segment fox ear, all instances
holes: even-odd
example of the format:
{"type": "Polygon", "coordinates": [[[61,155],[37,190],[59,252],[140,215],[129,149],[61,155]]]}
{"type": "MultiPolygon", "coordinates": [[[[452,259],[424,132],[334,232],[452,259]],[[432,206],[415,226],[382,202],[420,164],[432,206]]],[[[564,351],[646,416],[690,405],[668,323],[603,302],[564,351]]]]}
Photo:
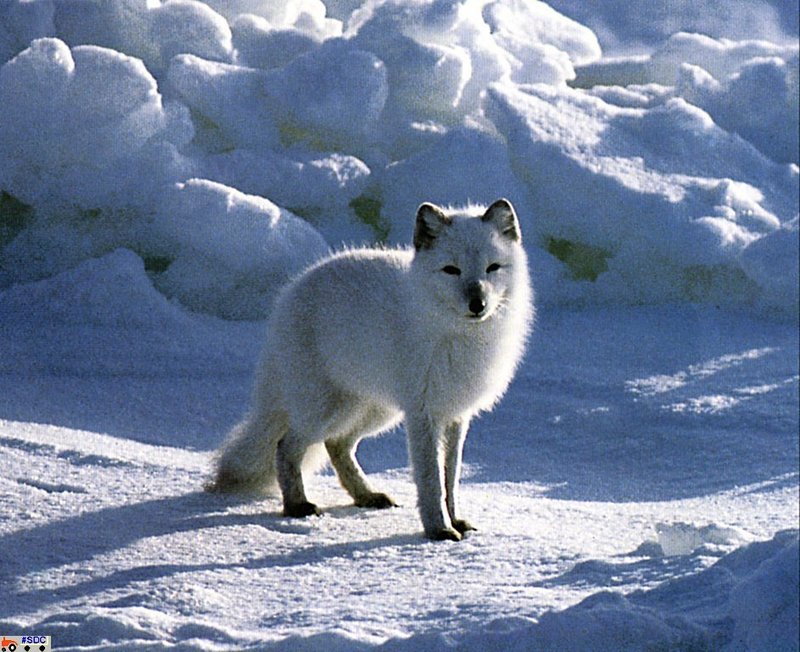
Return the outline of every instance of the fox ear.
{"type": "Polygon", "coordinates": [[[452,218],[447,215],[438,207],[429,203],[422,203],[417,211],[413,243],[416,250],[428,249],[432,247],[436,239],[444,228],[452,223],[452,218]]]}
{"type": "Polygon", "coordinates": [[[518,219],[515,211],[511,203],[505,199],[500,199],[491,204],[481,219],[485,222],[492,222],[505,237],[517,242],[521,242],[521,232],[518,219]]]}

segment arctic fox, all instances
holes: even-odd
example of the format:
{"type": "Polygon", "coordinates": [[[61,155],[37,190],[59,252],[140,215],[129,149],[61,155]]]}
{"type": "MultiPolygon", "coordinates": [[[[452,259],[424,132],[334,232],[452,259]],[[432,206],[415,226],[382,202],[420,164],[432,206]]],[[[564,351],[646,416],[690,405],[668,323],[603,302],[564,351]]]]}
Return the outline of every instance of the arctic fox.
{"type": "Polygon", "coordinates": [[[425,202],[417,211],[412,249],[356,249],[335,254],[309,268],[283,289],[275,303],[249,415],[230,434],[218,457],[212,491],[252,491],[280,485],[285,516],[300,517],[320,513],[306,496],[301,468],[311,446],[323,443],[341,483],[359,507],[394,507],[394,499],[372,489],[354,455],[359,441],[404,422],[421,518],[427,538],[457,540],[474,527],[460,514],[458,491],[463,445],[471,417],[492,407],[506,391],[521,358],[533,317],[532,293],[518,218],[510,202],[501,198],[486,209],[445,210],[425,202]]]}

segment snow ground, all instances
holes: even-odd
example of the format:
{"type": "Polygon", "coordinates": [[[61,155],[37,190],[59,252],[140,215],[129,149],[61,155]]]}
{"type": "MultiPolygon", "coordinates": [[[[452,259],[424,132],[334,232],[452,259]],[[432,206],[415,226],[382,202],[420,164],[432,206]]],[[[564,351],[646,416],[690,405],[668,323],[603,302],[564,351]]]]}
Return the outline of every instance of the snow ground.
{"type": "Polygon", "coordinates": [[[798,650],[798,528],[799,82],[797,0],[609,0],[599,4],[564,0],[224,0],[2,0],[0,18],[0,634],[51,634],[57,650],[576,650],[719,650],[726,652],[798,650]],[[465,509],[480,530],[458,545],[428,543],[422,536],[401,432],[361,445],[364,466],[403,505],[386,513],[353,509],[329,471],[310,485],[325,515],[299,522],[283,519],[276,499],[240,501],[203,494],[212,452],[247,407],[251,376],[265,334],[262,320],[280,284],[333,247],[364,242],[406,243],[418,203],[490,202],[504,194],[518,209],[539,302],[539,318],[524,367],[498,410],[475,423],[466,445],[465,509]]]}
{"type": "MultiPolygon", "coordinates": [[[[252,368],[263,336],[261,324],[194,316],[160,299],[154,288],[134,301],[131,277],[96,273],[98,293],[126,297],[116,309],[145,317],[127,327],[106,300],[97,311],[62,287],[56,296],[70,308],[59,315],[15,312],[11,290],[0,295],[4,356],[0,373],[0,447],[3,461],[0,630],[52,635],[58,650],[174,649],[186,650],[387,649],[616,649],[646,649],[655,640],[677,649],[793,649],[791,609],[797,606],[796,534],[776,534],[796,527],[798,518],[798,337],[793,325],[697,306],[545,311],[541,314],[524,367],[499,409],[475,423],[465,450],[464,506],[480,530],[459,545],[428,543],[421,535],[401,432],[364,442],[359,452],[365,467],[403,506],[386,512],[354,509],[330,472],[311,482],[311,494],[326,509],[322,518],[283,519],[277,499],[237,500],[202,493],[213,448],[246,407],[252,368]],[[735,612],[737,591],[772,562],[784,574],[769,580],[767,594],[780,596],[761,626],[769,637],[788,630],[781,647],[737,647],[736,629],[750,612],[735,612]]],[[[106,262],[125,272],[129,256],[120,251],[106,262]]],[[[58,284],[58,278],[25,288],[24,297],[58,284]]],[[[55,301],[38,303],[57,312],[55,301]]]]}

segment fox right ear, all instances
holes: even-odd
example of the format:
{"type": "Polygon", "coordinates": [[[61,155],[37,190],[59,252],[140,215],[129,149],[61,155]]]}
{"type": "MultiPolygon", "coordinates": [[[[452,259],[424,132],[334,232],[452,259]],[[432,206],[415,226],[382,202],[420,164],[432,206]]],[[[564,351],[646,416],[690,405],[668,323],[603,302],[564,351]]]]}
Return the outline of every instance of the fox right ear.
{"type": "Polygon", "coordinates": [[[504,236],[516,242],[521,242],[521,235],[519,223],[516,213],[511,203],[506,199],[499,199],[492,204],[486,211],[481,221],[494,223],[504,236]]]}
{"type": "Polygon", "coordinates": [[[416,250],[429,249],[444,228],[452,223],[452,218],[446,214],[438,207],[429,203],[422,203],[417,212],[413,243],[416,250]]]}

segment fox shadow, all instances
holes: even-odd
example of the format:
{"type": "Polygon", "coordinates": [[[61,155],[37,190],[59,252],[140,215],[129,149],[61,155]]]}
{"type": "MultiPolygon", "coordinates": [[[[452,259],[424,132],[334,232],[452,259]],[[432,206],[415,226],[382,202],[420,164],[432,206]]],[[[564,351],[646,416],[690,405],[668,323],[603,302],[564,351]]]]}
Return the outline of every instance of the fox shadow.
{"type": "MultiPolygon", "coordinates": [[[[290,534],[311,534],[313,525],[284,518],[279,511],[266,511],[256,514],[229,513],[226,508],[246,500],[198,492],[155,499],[132,504],[104,508],[0,536],[0,580],[3,596],[0,608],[0,618],[26,613],[48,604],[74,599],[127,586],[134,582],[200,571],[210,571],[234,568],[254,570],[323,562],[333,558],[347,558],[373,549],[423,542],[422,534],[400,534],[388,537],[320,546],[301,546],[288,552],[239,561],[224,562],[214,561],[179,564],[154,562],[114,571],[64,587],[25,589],[25,577],[74,564],[84,564],[101,555],[124,549],[140,540],[184,532],[198,532],[209,529],[254,524],[269,530],[290,534]]],[[[332,513],[352,508],[333,508],[332,513]]]]}

